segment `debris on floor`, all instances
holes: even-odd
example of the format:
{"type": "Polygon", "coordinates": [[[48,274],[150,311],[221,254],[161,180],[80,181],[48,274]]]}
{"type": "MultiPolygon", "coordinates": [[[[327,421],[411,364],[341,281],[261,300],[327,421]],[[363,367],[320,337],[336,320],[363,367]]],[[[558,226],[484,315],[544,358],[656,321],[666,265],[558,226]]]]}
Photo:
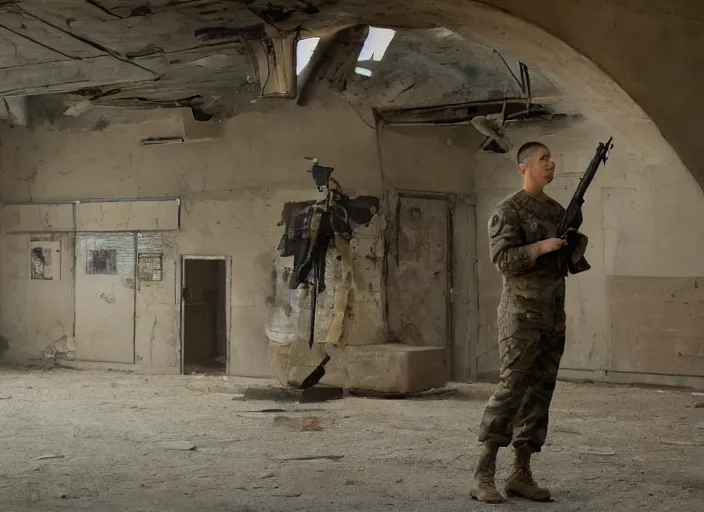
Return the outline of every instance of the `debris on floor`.
{"type": "Polygon", "coordinates": [[[700,440],[681,440],[661,439],[661,442],[664,444],[676,446],[704,446],[704,439],[700,440]]]}
{"type": "Polygon", "coordinates": [[[272,496],[279,497],[284,497],[288,498],[299,497],[303,494],[302,493],[298,491],[282,490],[277,490],[272,493],[272,496]]]}
{"type": "Polygon", "coordinates": [[[62,459],[66,456],[62,455],[52,454],[46,454],[48,455],[43,455],[35,458],[37,459],[34,460],[47,460],[62,459]]]}
{"type": "Polygon", "coordinates": [[[306,417],[300,418],[285,416],[278,416],[274,418],[274,425],[276,426],[285,428],[290,431],[299,432],[304,432],[321,431],[324,429],[321,425],[321,419],[317,417],[306,417]]]}
{"type": "MultiPolygon", "coordinates": [[[[4,509],[14,512],[33,512],[39,510],[121,512],[156,511],[191,512],[236,510],[258,512],[363,510],[367,512],[438,510],[444,512],[466,512],[470,506],[467,483],[478,453],[477,430],[487,401],[496,387],[490,383],[452,384],[458,395],[429,399],[389,401],[350,397],[318,404],[231,401],[219,394],[200,394],[186,387],[223,385],[221,377],[155,376],[147,380],[129,374],[86,371],[27,372],[4,369],[0,374],[0,387],[14,399],[2,403],[0,446],[3,456],[3,480],[0,491],[4,509]],[[273,424],[278,415],[295,419],[300,430],[307,418],[320,418],[319,431],[314,420],[304,424],[315,430],[292,432],[273,424]],[[177,442],[190,451],[160,449],[166,442],[177,442]],[[62,460],[35,460],[42,455],[63,455],[62,460]],[[279,493],[301,493],[300,497],[274,496],[279,493]]],[[[704,439],[704,410],[695,408],[690,391],[669,390],[665,395],[634,387],[600,386],[561,382],[551,408],[549,446],[535,458],[535,469],[556,500],[555,512],[609,511],[628,512],[653,511],[702,512],[704,448],[660,443],[661,439],[698,442],[704,439]]],[[[545,511],[545,505],[513,500],[505,508],[529,512],[545,511]]],[[[501,451],[497,484],[502,485],[510,450],[501,451]]],[[[264,384],[231,377],[232,389],[264,384]]]]}
{"type": "Polygon", "coordinates": [[[430,389],[425,391],[409,393],[387,392],[383,392],[374,390],[355,388],[351,388],[349,391],[350,395],[367,398],[371,398],[397,400],[411,398],[424,398],[450,396],[457,394],[457,390],[453,388],[445,387],[444,388],[430,389]]]}
{"type": "Polygon", "coordinates": [[[325,386],[317,386],[306,389],[298,389],[277,387],[255,386],[249,386],[245,391],[243,399],[249,401],[295,402],[299,404],[321,402],[342,399],[344,395],[344,391],[341,387],[325,386]]]}
{"type": "Polygon", "coordinates": [[[186,441],[165,441],[157,443],[158,447],[165,450],[180,451],[194,451],[198,448],[194,444],[186,441]]]}
{"type": "Polygon", "coordinates": [[[313,455],[309,456],[286,457],[273,459],[278,461],[285,462],[312,461],[323,460],[338,461],[344,458],[344,455],[313,455]]]}
{"type": "Polygon", "coordinates": [[[613,456],[617,453],[612,449],[608,448],[588,447],[583,447],[578,450],[578,453],[586,455],[609,456],[613,456]]]}

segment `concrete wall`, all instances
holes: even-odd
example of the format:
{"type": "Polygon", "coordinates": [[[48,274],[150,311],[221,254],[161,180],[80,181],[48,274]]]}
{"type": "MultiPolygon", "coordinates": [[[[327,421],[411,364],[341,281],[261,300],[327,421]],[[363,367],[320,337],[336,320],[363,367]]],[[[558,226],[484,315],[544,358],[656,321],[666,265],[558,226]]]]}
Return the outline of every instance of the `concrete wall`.
{"type": "Polygon", "coordinates": [[[446,360],[449,378],[463,380],[476,378],[477,370],[473,349],[478,341],[476,214],[475,179],[478,169],[476,152],[483,138],[472,126],[438,127],[407,126],[384,126],[379,133],[381,164],[384,189],[388,195],[388,212],[386,281],[387,309],[390,335],[403,343],[427,346],[447,346],[446,360]]]}
{"type": "MultiPolygon", "coordinates": [[[[341,288],[339,280],[341,272],[337,249],[329,251],[326,269],[326,291],[319,297],[316,318],[316,341],[324,341],[334,317],[343,318],[341,344],[345,347],[334,351],[333,360],[326,368],[325,384],[372,388],[380,392],[443,386],[446,377],[468,380],[473,374],[469,346],[476,341],[476,299],[474,238],[473,161],[481,137],[472,127],[464,126],[448,128],[416,127],[407,129],[384,127],[379,133],[380,176],[384,192],[382,212],[369,227],[358,229],[351,244],[355,286],[347,310],[334,297],[341,288]],[[447,267],[449,256],[457,269],[450,274],[447,267]],[[373,373],[383,367],[381,374],[373,373]]],[[[300,382],[319,364],[323,356],[321,346],[308,347],[309,298],[303,288],[291,296],[282,277],[290,274],[292,258],[280,258],[277,274],[277,291],[266,328],[272,342],[270,354],[276,376],[283,382],[300,382]]]]}
{"type": "MultiPolygon", "coordinates": [[[[225,123],[222,141],[147,148],[138,147],[141,137],[174,135],[179,123],[166,121],[115,127],[99,133],[3,131],[2,136],[0,187],[3,201],[55,201],[90,198],[181,197],[181,229],[173,235],[177,254],[232,256],[231,323],[231,372],[243,375],[269,375],[265,326],[275,285],[271,277],[282,227],[277,226],[284,202],[314,199],[315,193],[303,157],[313,155],[336,167],[335,175],[347,192],[380,193],[397,189],[435,193],[458,193],[466,200],[459,229],[456,225],[453,241],[462,252],[456,272],[464,272],[453,306],[457,355],[468,372],[493,377],[497,366],[495,316],[501,281],[488,262],[486,225],[491,207],[521,185],[512,154],[502,156],[475,152],[480,139],[471,127],[439,128],[385,127],[378,137],[348,106],[340,109],[281,111],[276,113],[243,115],[225,123]]],[[[566,376],[654,381],[652,375],[702,376],[701,303],[698,290],[704,270],[701,226],[684,229],[686,220],[704,212],[702,193],[686,169],[647,160],[627,140],[619,140],[607,166],[602,168],[586,199],[584,231],[590,236],[589,259],[593,270],[568,281],[568,348],[562,365],[566,376]]],[[[0,241],[3,264],[0,273],[0,333],[9,345],[5,360],[42,356],[43,350],[72,331],[71,285],[27,281],[29,235],[4,235],[0,241]]],[[[559,173],[550,191],[565,205],[598,143],[609,135],[602,127],[586,121],[564,129],[549,126],[510,133],[515,141],[539,138],[551,146],[559,173]]],[[[156,353],[150,359],[152,366],[175,367],[178,346],[173,332],[166,330],[136,351],[156,353]]],[[[71,233],[63,234],[62,270],[67,277],[72,273],[71,233]]],[[[683,378],[666,382],[696,384],[696,379],[683,378]]],[[[159,306],[174,311],[169,298],[159,306]]],[[[176,291],[170,287],[161,297],[176,291]]]]}
{"type": "MultiPolygon", "coordinates": [[[[350,191],[380,193],[376,135],[349,107],[343,110],[281,112],[274,115],[251,114],[226,122],[221,141],[140,148],[140,138],[181,135],[181,124],[178,119],[115,127],[99,133],[3,130],[0,156],[2,201],[56,201],[111,198],[181,197],[180,227],[174,243],[180,255],[232,256],[232,269],[230,334],[232,373],[251,376],[270,375],[264,326],[272,284],[271,274],[281,230],[278,226],[283,203],[316,197],[305,156],[315,156],[336,166],[335,177],[350,191]],[[345,126],[338,131],[329,127],[345,126]]],[[[4,360],[22,360],[39,356],[64,335],[70,336],[74,321],[72,304],[73,234],[64,232],[63,280],[49,283],[27,280],[29,235],[5,235],[0,245],[3,262],[0,278],[0,331],[9,345],[4,360]]],[[[142,362],[161,368],[176,367],[178,343],[172,330],[156,337],[155,346],[144,346],[142,362]]],[[[174,309],[174,266],[164,280],[171,279],[171,288],[143,307],[174,309]]],[[[109,211],[102,221],[110,222],[109,211]]]]}
{"type": "MultiPolygon", "coordinates": [[[[568,278],[568,343],[562,366],[564,375],[598,379],[676,383],[701,386],[704,375],[704,331],[702,327],[704,304],[700,299],[699,285],[704,271],[704,227],[688,220],[704,214],[704,196],[691,174],[683,167],[660,165],[644,160],[628,140],[618,139],[607,165],[601,167],[586,197],[583,231],[589,236],[588,259],[593,268],[588,272],[568,278]],[[641,374],[678,374],[684,378],[646,377],[641,374]]],[[[504,157],[481,155],[476,180],[478,202],[479,250],[480,345],[478,349],[480,374],[494,375],[498,362],[495,346],[495,318],[500,292],[500,284],[489,262],[486,226],[492,208],[497,201],[520,186],[520,176],[511,154],[504,157]]],[[[557,165],[557,175],[548,192],[566,206],[599,141],[605,141],[610,132],[603,127],[586,121],[549,135],[549,126],[542,130],[518,130],[511,134],[513,139],[524,141],[536,138],[548,144],[557,165]]]]}

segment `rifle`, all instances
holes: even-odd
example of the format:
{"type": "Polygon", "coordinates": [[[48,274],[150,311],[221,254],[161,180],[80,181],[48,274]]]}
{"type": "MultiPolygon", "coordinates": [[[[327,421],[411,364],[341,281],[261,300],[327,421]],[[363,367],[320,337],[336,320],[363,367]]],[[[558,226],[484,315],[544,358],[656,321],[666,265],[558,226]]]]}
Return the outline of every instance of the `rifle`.
{"type": "Polygon", "coordinates": [[[568,230],[572,229],[577,230],[580,228],[583,221],[582,208],[585,194],[594,177],[601,163],[605,164],[609,156],[609,152],[614,146],[612,142],[613,137],[610,137],[606,143],[600,142],[595,153],[578,185],[576,190],[557,227],[556,237],[561,238],[566,237],[568,242],[566,246],[559,250],[544,256],[550,256],[546,262],[559,275],[566,275],[567,262],[571,257],[571,253],[577,240],[573,237],[569,236],[568,230]]]}

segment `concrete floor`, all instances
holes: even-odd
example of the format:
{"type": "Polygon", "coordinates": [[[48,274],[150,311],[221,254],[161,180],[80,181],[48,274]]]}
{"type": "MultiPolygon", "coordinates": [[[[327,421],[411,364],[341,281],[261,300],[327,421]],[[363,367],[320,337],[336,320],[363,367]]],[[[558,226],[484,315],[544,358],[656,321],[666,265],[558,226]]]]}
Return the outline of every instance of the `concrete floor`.
{"type": "MultiPolygon", "coordinates": [[[[703,398],[681,391],[559,383],[554,405],[549,445],[537,459],[536,477],[551,485],[557,504],[534,504],[513,500],[499,507],[469,501],[467,484],[476,453],[475,430],[491,385],[464,385],[451,397],[395,401],[350,398],[322,405],[291,406],[231,399],[245,381],[215,377],[148,376],[55,369],[51,371],[2,369],[0,373],[0,448],[2,454],[0,496],[4,511],[172,511],[176,512],[265,511],[430,511],[503,510],[608,511],[704,511],[704,408],[694,408],[703,398]],[[173,451],[166,441],[183,441],[197,445],[196,451],[173,451]],[[281,458],[333,455],[339,460],[286,461],[281,458]],[[281,407],[291,410],[283,413],[261,411],[281,407]],[[38,460],[48,455],[61,457],[38,460]]],[[[507,466],[502,454],[499,479],[507,466]]]]}

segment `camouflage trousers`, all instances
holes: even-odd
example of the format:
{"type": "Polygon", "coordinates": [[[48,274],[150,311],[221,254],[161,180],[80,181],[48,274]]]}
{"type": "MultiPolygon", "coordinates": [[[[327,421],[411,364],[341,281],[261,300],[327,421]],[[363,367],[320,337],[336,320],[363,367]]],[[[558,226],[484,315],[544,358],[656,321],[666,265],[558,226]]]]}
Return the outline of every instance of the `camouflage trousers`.
{"type": "Polygon", "coordinates": [[[479,442],[488,441],[505,448],[512,443],[516,449],[528,445],[536,452],[540,452],[546,440],[549,418],[549,409],[556,384],[558,370],[565,346],[565,330],[556,331],[532,330],[519,330],[499,343],[501,363],[499,385],[487,404],[480,427],[479,442]]]}

